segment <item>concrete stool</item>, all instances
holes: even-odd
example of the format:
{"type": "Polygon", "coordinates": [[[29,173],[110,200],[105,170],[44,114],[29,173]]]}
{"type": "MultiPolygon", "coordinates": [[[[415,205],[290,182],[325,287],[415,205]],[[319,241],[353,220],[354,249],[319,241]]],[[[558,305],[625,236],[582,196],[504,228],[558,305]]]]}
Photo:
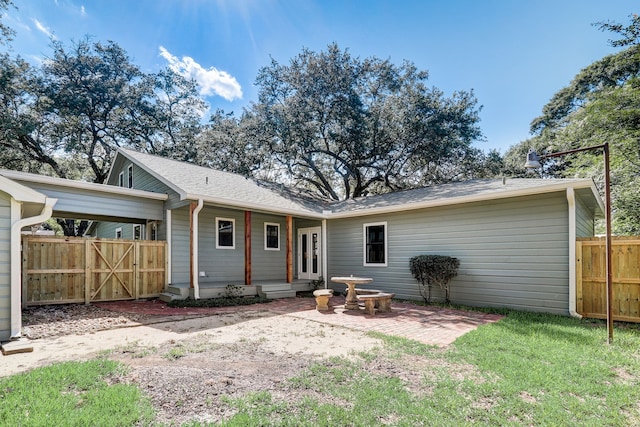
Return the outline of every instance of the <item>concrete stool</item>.
{"type": "Polygon", "coordinates": [[[316,309],[319,311],[325,311],[329,310],[328,304],[329,300],[333,295],[333,289],[320,289],[314,291],[313,294],[316,300],[316,309]]]}

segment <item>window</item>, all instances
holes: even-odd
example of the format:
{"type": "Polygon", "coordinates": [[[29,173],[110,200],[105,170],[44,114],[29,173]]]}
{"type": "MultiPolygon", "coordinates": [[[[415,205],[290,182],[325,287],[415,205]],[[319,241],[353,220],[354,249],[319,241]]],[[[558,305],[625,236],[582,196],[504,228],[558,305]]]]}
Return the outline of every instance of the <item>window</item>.
{"type": "Polygon", "coordinates": [[[216,248],[227,249],[235,249],[235,219],[220,218],[216,218],[216,231],[217,235],[216,244],[216,248]]]}
{"type": "Polygon", "coordinates": [[[386,234],[387,222],[381,222],[379,223],[374,223],[364,224],[363,228],[364,236],[364,266],[387,266],[387,238],[386,234]]]}
{"type": "Polygon", "coordinates": [[[268,223],[264,223],[265,246],[265,250],[280,250],[280,224],[274,223],[268,223]]]}
{"type": "Polygon", "coordinates": [[[124,172],[120,172],[118,176],[118,186],[123,187],[124,185],[124,172]]]}
{"type": "Polygon", "coordinates": [[[134,225],[133,226],[133,240],[142,240],[143,232],[143,226],[140,224],[136,224],[134,225]]]}
{"type": "Polygon", "coordinates": [[[156,221],[149,221],[147,224],[147,239],[150,240],[154,241],[158,240],[158,222],[156,221]]]}
{"type": "Polygon", "coordinates": [[[122,239],[122,228],[120,227],[115,229],[115,238],[118,239],[122,239]]]}
{"type": "Polygon", "coordinates": [[[133,188],[133,165],[129,165],[127,169],[128,177],[128,188],[133,188]]]}

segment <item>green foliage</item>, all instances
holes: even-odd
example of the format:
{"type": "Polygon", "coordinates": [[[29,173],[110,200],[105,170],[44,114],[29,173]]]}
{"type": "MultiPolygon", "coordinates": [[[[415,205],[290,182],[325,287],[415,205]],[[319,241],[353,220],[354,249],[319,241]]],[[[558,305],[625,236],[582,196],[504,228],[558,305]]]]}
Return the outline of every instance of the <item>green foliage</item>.
{"type": "MultiPolygon", "coordinates": [[[[629,26],[612,23],[598,23],[600,29],[615,32],[623,37],[610,43],[615,46],[626,47],[622,51],[599,60],[580,71],[567,87],[560,90],[543,109],[542,114],[532,122],[532,130],[536,136],[513,147],[505,155],[505,172],[513,176],[525,176],[523,164],[528,148],[533,148],[539,153],[556,152],[610,143],[613,232],[617,234],[640,234],[640,194],[637,190],[640,184],[640,106],[640,44],[637,36],[640,32],[640,18],[632,14],[629,26]]],[[[588,152],[545,161],[543,175],[555,177],[584,177],[593,179],[604,195],[604,170],[602,154],[588,152]]]]}
{"type": "Polygon", "coordinates": [[[487,165],[493,165],[493,155],[477,161],[479,150],[473,149],[470,144],[482,137],[478,124],[479,119],[476,99],[472,92],[459,91],[447,98],[439,89],[426,86],[427,72],[419,70],[410,61],[398,66],[375,57],[360,59],[332,43],[325,51],[317,52],[305,49],[285,66],[272,59],[271,64],[260,69],[256,80],[259,100],[244,112],[239,121],[218,113],[213,117],[209,133],[213,147],[231,146],[221,151],[223,156],[229,156],[229,160],[218,160],[238,167],[243,172],[260,168],[256,176],[291,183],[318,198],[338,200],[475,176],[487,165]],[[247,152],[250,159],[243,160],[247,152]]]}
{"type": "Polygon", "coordinates": [[[123,366],[113,361],[99,359],[86,362],[67,362],[41,368],[22,374],[0,379],[0,424],[10,426],[80,426],[84,425],[105,426],[149,425],[154,416],[150,403],[135,386],[107,380],[123,375],[123,366]]]}
{"type": "MultiPolygon", "coordinates": [[[[4,24],[0,20],[0,45],[4,44],[12,40],[16,31],[4,24]]],[[[5,15],[3,11],[9,9],[10,6],[14,6],[12,0],[0,0],[0,18],[3,18],[5,15]]]]}
{"type": "Polygon", "coordinates": [[[225,290],[225,297],[228,298],[238,298],[242,296],[244,292],[244,287],[241,285],[228,284],[230,285],[226,285],[225,290]]]}
{"type": "Polygon", "coordinates": [[[167,305],[170,307],[219,307],[236,306],[247,305],[270,302],[271,301],[263,297],[256,296],[252,297],[246,297],[237,296],[233,297],[225,297],[195,300],[190,298],[183,300],[176,300],[170,301],[167,305]]]}
{"type": "Polygon", "coordinates": [[[448,304],[450,302],[449,295],[449,283],[457,274],[457,270],[461,262],[457,258],[439,255],[421,255],[410,258],[409,263],[410,271],[414,277],[419,283],[420,292],[426,302],[431,303],[431,289],[434,284],[445,290],[445,299],[448,304]]]}

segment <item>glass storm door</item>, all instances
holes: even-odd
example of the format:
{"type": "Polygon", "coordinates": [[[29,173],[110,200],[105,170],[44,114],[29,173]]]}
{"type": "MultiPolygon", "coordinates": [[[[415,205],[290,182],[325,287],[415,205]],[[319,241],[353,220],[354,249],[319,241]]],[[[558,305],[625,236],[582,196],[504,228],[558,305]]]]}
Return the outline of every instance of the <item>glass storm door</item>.
{"type": "Polygon", "coordinates": [[[298,278],[302,279],[317,280],[322,275],[321,270],[322,263],[321,258],[321,227],[314,227],[312,228],[302,228],[298,230],[298,278]]]}

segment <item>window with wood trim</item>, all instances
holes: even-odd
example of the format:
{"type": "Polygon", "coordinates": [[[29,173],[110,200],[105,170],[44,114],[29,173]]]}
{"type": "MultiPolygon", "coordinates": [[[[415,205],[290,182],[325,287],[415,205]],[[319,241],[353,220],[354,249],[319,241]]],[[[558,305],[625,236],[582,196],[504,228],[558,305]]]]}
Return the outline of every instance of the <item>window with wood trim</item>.
{"type": "Polygon", "coordinates": [[[235,249],[235,219],[223,218],[216,218],[216,248],[221,249],[235,249]]]}
{"type": "Polygon", "coordinates": [[[123,238],[122,229],[123,228],[119,227],[115,229],[115,238],[117,239],[121,239],[123,238]]]}
{"type": "Polygon", "coordinates": [[[120,172],[118,176],[118,186],[120,187],[124,187],[124,172],[120,172]]]}
{"type": "Polygon", "coordinates": [[[264,222],[264,233],[265,239],[264,246],[265,250],[271,250],[280,251],[280,224],[276,223],[272,223],[264,222]]]}
{"type": "Polygon", "coordinates": [[[387,250],[387,222],[379,222],[377,223],[369,223],[363,225],[363,230],[364,252],[363,257],[364,261],[363,266],[387,266],[387,261],[388,257],[387,250]]]}

